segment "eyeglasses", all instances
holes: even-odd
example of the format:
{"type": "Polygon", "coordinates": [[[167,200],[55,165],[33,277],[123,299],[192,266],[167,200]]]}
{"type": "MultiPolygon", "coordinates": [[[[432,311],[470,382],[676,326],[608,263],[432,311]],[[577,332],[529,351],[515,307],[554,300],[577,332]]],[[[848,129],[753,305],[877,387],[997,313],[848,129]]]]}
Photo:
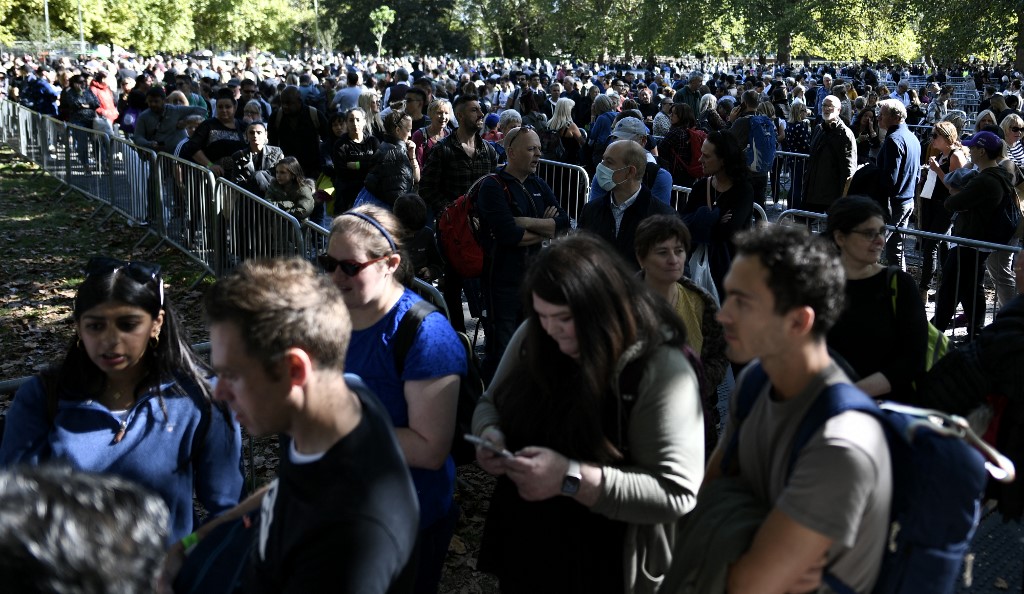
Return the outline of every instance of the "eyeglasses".
{"type": "Polygon", "coordinates": [[[507,143],[505,147],[506,151],[510,149],[515,141],[521,134],[524,131],[533,131],[535,130],[534,126],[530,125],[522,125],[509,132],[507,139],[507,143]]]}
{"type": "Polygon", "coordinates": [[[387,259],[391,254],[383,256],[362,263],[351,260],[340,261],[335,259],[327,254],[318,255],[318,262],[327,274],[333,274],[336,269],[340,268],[345,275],[351,277],[355,277],[364,269],[377,262],[387,259]]]}
{"type": "Polygon", "coordinates": [[[862,236],[870,242],[872,242],[881,237],[885,236],[887,229],[884,227],[877,229],[854,229],[849,232],[854,233],[862,236]]]}
{"type": "Polygon", "coordinates": [[[1010,129],[1012,132],[1019,133],[1024,133],[1024,128],[1021,127],[1011,126],[1010,129]]]}
{"type": "Polygon", "coordinates": [[[108,257],[92,257],[85,266],[86,279],[93,276],[111,273],[116,274],[123,271],[131,278],[142,285],[151,282],[155,282],[157,286],[160,308],[164,306],[164,287],[160,272],[161,268],[159,264],[138,261],[130,262],[108,257]]]}

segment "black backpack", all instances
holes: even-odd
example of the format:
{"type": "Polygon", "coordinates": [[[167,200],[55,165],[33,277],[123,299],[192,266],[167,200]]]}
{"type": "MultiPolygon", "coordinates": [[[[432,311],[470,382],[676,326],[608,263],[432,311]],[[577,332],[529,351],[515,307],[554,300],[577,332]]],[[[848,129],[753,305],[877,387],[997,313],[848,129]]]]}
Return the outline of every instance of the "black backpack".
{"type": "MultiPolygon", "coordinates": [[[[464,440],[462,436],[472,432],[472,417],[478,401],[483,392],[483,384],[477,360],[470,340],[464,333],[456,332],[466,351],[467,373],[460,380],[454,432],[452,440],[451,453],[456,465],[462,465],[474,462],[476,455],[475,446],[464,440]]],[[[393,337],[394,345],[393,356],[397,372],[400,377],[403,372],[405,360],[421,324],[425,317],[440,310],[427,301],[417,301],[403,316],[393,337]]]]}
{"type": "Polygon", "coordinates": [[[551,160],[563,161],[565,156],[565,152],[560,133],[561,132],[548,128],[539,131],[542,149],[543,158],[551,160]]]}

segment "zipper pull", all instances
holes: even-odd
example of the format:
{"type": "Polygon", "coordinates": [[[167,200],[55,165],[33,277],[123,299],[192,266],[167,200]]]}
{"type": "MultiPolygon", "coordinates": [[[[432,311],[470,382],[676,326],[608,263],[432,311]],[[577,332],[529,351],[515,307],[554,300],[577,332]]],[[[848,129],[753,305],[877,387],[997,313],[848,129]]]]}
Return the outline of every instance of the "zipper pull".
{"type": "Polygon", "coordinates": [[[124,436],[126,431],[127,424],[127,420],[123,420],[120,425],[120,428],[116,435],[115,435],[113,443],[115,444],[120,443],[124,436]]]}

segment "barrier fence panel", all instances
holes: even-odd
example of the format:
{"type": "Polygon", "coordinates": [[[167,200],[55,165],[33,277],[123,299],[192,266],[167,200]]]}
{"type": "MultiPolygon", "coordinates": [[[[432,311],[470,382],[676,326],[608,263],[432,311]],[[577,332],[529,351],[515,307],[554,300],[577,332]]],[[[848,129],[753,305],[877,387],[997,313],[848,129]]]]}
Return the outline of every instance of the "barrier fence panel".
{"type": "Polygon", "coordinates": [[[218,216],[218,227],[222,226],[225,230],[226,248],[223,252],[225,270],[246,259],[255,258],[260,259],[303,255],[304,245],[301,227],[297,219],[267,201],[220,177],[216,184],[216,200],[218,216]]]}
{"type": "Polygon", "coordinates": [[[47,139],[47,150],[40,151],[41,167],[46,171],[66,185],[68,181],[70,163],[68,159],[69,155],[67,151],[69,132],[65,123],[52,116],[44,116],[41,120],[41,141],[47,139]],[[48,150],[49,144],[53,144],[55,151],[48,150]]]}
{"type": "Polygon", "coordinates": [[[587,201],[590,189],[590,181],[589,176],[583,167],[542,159],[538,163],[537,175],[543,179],[551,188],[560,205],[568,214],[571,221],[575,222],[587,201]]]}
{"type": "Polygon", "coordinates": [[[670,206],[677,211],[681,213],[685,206],[692,189],[688,187],[673,185],[670,197],[670,206]]]}
{"type": "MultiPolygon", "coordinates": [[[[147,168],[151,169],[146,191],[151,193],[150,203],[157,203],[164,240],[203,266],[208,273],[217,274],[225,263],[218,255],[223,254],[223,227],[217,227],[219,213],[215,207],[215,178],[211,171],[196,164],[165,153],[156,154],[155,167],[145,159],[152,158],[151,152],[133,150],[123,152],[126,171],[142,172],[147,168]]],[[[144,183],[141,177],[136,176],[131,183],[144,183]]]]}
{"type": "Polygon", "coordinates": [[[303,249],[304,257],[313,262],[317,256],[326,252],[328,246],[329,236],[329,230],[309,220],[302,221],[303,249]]]}
{"type": "Polygon", "coordinates": [[[40,162],[40,143],[39,115],[24,106],[19,106],[18,113],[19,144],[17,150],[24,157],[36,163],[40,162]]]}
{"type": "Polygon", "coordinates": [[[779,208],[799,208],[802,198],[802,192],[807,161],[810,157],[806,154],[781,151],[777,151],[770,176],[769,189],[774,207],[779,208]]]}
{"type": "Polygon", "coordinates": [[[147,231],[160,235],[165,235],[165,229],[159,192],[153,190],[159,187],[151,178],[153,165],[156,161],[156,154],[154,150],[137,147],[126,140],[113,135],[109,140],[110,146],[109,156],[105,164],[109,167],[112,181],[111,203],[115,210],[127,218],[131,224],[148,226],[147,231]]]}
{"type": "Polygon", "coordinates": [[[5,99],[0,101],[0,141],[6,144],[10,143],[12,137],[17,135],[17,119],[16,104],[5,99]]]}
{"type": "Polygon", "coordinates": [[[114,207],[111,201],[112,191],[108,164],[104,159],[109,159],[110,149],[109,139],[103,134],[92,129],[68,124],[66,128],[69,134],[62,138],[67,162],[67,183],[84,195],[108,206],[114,207]]]}

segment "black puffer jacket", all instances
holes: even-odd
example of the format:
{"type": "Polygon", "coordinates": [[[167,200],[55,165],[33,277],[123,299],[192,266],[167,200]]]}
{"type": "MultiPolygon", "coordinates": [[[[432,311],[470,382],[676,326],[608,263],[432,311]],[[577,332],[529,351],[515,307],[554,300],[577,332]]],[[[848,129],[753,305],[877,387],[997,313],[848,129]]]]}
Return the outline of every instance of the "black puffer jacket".
{"type": "Polygon", "coordinates": [[[392,206],[397,198],[403,194],[413,191],[415,186],[415,180],[413,166],[408,155],[406,145],[393,136],[386,136],[371,161],[371,168],[366,178],[365,186],[376,198],[392,206]]]}
{"type": "Polygon", "coordinates": [[[953,235],[960,237],[985,241],[1005,241],[992,237],[992,227],[995,216],[1008,187],[1013,188],[1013,177],[1005,168],[994,166],[983,170],[972,178],[959,193],[950,195],[944,202],[945,209],[957,213],[953,225],[953,235]]]}

